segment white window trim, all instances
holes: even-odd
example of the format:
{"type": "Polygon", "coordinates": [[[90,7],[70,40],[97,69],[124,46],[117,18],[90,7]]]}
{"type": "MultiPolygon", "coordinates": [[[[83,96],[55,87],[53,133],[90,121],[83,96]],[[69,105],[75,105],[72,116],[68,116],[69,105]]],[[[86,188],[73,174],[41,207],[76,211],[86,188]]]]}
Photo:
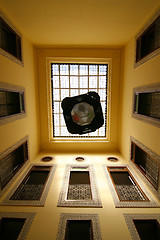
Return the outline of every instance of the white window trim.
{"type": "Polygon", "coordinates": [[[111,78],[112,62],[111,58],[80,58],[60,57],[47,57],[46,60],[46,65],[47,71],[46,71],[47,91],[47,99],[48,125],[49,141],[52,142],[72,142],[76,141],[77,142],[108,142],[110,139],[110,124],[111,94],[111,78]],[[57,137],[59,138],[53,137],[53,127],[52,108],[52,104],[51,79],[51,63],[73,63],[100,64],[108,64],[108,76],[107,87],[108,91],[107,100],[107,106],[106,111],[107,115],[106,124],[106,138],[97,137],[91,138],[87,138],[82,136],[81,138],[77,137],[72,138],[66,137],[68,138],[61,137],[63,138],[57,137]]]}

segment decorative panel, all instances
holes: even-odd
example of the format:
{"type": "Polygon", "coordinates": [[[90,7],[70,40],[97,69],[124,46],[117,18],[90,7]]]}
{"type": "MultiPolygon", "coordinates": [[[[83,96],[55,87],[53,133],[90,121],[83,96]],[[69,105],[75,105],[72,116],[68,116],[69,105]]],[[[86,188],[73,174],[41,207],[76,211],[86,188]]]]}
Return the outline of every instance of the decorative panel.
{"type": "Polygon", "coordinates": [[[21,177],[20,179],[11,190],[4,199],[1,203],[1,205],[13,205],[40,206],[44,206],[45,201],[48,193],[52,178],[55,171],[56,165],[32,164],[21,177]],[[36,172],[36,175],[33,176],[33,172],[36,172]],[[44,174],[47,176],[42,176],[42,174],[44,174]],[[43,173],[41,174],[39,176],[39,173],[43,173]],[[46,170],[45,168],[47,168],[47,172],[46,170]],[[36,170],[37,167],[37,172],[36,170]]]}
{"type": "Polygon", "coordinates": [[[0,233],[1,239],[24,240],[26,239],[28,233],[35,215],[35,213],[29,212],[31,213],[21,212],[0,212],[0,233]]]}
{"type": "Polygon", "coordinates": [[[77,239],[92,240],[101,240],[101,233],[100,228],[99,219],[97,214],[79,214],[75,213],[75,214],[62,213],[60,217],[58,232],[57,236],[57,240],[77,239]],[[72,231],[71,227],[74,228],[72,231]],[[86,226],[87,224],[88,226],[88,227],[86,226]],[[70,230],[69,228],[70,226],[70,230]],[[76,234],[76,238],[75,236],[76,234]]]}
{"type": "Polygon", "coordinates": [[[112,178],[111,175],[107,169],[107,166],[104,166],[104,169],[107,181],[108,184],[112,195],[115,206],[116,207],[144,207],[160,207],[160,205],[156,198],[153,197],[148,189],[135,172],[134,173],[131,167],[127,165],[123,165],[111,166],[109,164],[108,168],[114,168],[115,171],[120,171],[118,170],[122,169],[122,171],[127,168],[130,174],[130,176],[128,176],[128,183],[126,183],[126,179],[123,183],[124,178],[116,178],[119,180],[120,184],[115,183],[112,178]]]}
{"type": "Polygon", "coordinates": [[[124,214],[124,217],[128,227],[132,240],[151,240],[149,239],[159,240],[160,238],[160,214],[124,214]]]}
{"type": "Polygon", "coordinates": [[[95,175],[93,166],[89,165],[67,165],[65,171],[64,177],[58,202],[58,207],[72,207],[70,206],[79,207],[102,207],[102,206],[97,187],[95,175]]]}

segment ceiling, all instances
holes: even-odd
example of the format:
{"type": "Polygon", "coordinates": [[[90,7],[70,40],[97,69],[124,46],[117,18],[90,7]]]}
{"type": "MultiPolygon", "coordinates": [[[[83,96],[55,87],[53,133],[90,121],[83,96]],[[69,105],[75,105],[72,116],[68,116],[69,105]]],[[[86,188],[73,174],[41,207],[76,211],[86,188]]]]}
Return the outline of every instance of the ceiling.
{"type": "Polygon", "coordinates": [[[139,28],[157,8],[160,3],[160,0],[0,0],[0,7],[24,35],[35,45],[78,46],[120,46],[125,45],[130,38],[136,33],[139,28]]]}

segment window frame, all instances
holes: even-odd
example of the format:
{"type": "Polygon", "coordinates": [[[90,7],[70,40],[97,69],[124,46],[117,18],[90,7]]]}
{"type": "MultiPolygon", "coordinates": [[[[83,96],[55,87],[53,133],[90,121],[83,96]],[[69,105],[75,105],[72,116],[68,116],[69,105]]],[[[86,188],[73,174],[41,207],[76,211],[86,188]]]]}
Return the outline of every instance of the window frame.
{"type": "Polygon", "coordinates": [[[158,155],[154,152],[145,146],[140,142],[131,136],[130,139],[130,157],[129,162],[130,160],[131,165],[139,174],[145,183],[155,195],[156,196],[159,198],[160,198],[160,156],[158,155]],[[159,166],[159,172],[158,177],[159,177],[158,181],[158,185],[157,189],[155,188],[149,180],[140,169],[133,161],[132,158],[132,143],[134,143],[136,145],[147,154],[157,162],[159,166]]]}
{"type": "Polygon", "coordinates": [[[160,17],[160,9],[158,9],[158,10],[149,20],[136,36],[135,39],[135,55],[134,64],[134,68],[138,67],[142,64],[148,61],[156,56],[160,54],[160,47],[151,52],[147,55],[138,61],[137,60],[137,40],[144,34],[146,30],[150,28],[154,22],[158,17],[159,15],[160,17]]]}
{"type": "Polygon", "coordinates": [[[70,220],[90,220],[91,222],[92,227],[92,231],[93,239],[96,240],[102,240],[101,232],[100,227],[99,217],[98,214],[89,214],[79,213],[81,214],[75,213],[61,213],[58,227],[57,238],[55,239],[60,240],[65,240],[66,230],[67,221],[70,220]]]}
{"type": "Polygon", "coordinates": [[[21,219],[25,219],[25,221],[23,226],[19,234],[17,239],[19,240],[23,240],[26,239],[31,226],[31,225],[36,213],[34,212],[0,212],[0,219],[5,218],[12,218],[21,219]]]}
{"type": "Polygon", "coordinates": [[[2,158],[2,160],[8,155],[13,152],[22,145],[24,145],[24,143],[27,143],[27,151],[28,149],[27,154],[28,158],[24,162],[17,170],[13,176],[8,182],[4,188],[0,191],[0,196],[2,196],[7,190],[11,185],[18,177],[19,175],[24,169],[28,164],[30,159],[29,149],[28,144],[29,144],[28,141],[28,136],[25,137],[19,141],[17,142],[13,145],[0,154],[0,161],[2,158]]]}
{"type": "MultiPolygon", "coordinates": [[[[19,47],[20,52],[20,56],[22,57],[18,58],[14,55],[8,52],[2,48],[0,46],[0,54],[8,58],[16,63],[17,63],[22,66],[24,66],[23,57],[23,46],[22,35],[14,26],[6,17],[0,10],[0,17],[4,23],[8,28],[15,36],[17,40],[19,37],[20,45],[20,49],[19,47]]],[[[16,46],[17,44],[18,39],[16,42],[16,46]]],[[[1,32],[1,28],[0,30],[1,32]]],[[[1,42],[1,38],[0,40],[1,42]]]]}
{"type": "Polygon", "coordinates": [[[133,208],[139,207],[143,208],[158,207],[159,209],[160,205],[156,198],[152,196],[152,195],[141,179],[136,172],[137,171],[133,171],[133,169],[131,166],[124,164],[117,164],[115,165],[103,165],[103,167],[107,182],[109,186],[112,197],[116,208],[132,207],[133,208]],[[111,178],[108,170],[107,167],[120,168],[124,168],[126,167],[134,178],[134,179],[142,190],[149,200],[150,201],[120,201],[115,188],[113,182],[111,178]]]}
{"type": "Polygon", "coordinates": [[[14,114],[10,115],[7,115],[0,118],[0,125],[6,124],[10,122],[15,121],[19,119],[21,119],[27,116],[26,111],[26,98],[25,89],[24,87],[15,85],[2,82],[0,82],[0,90],[10,92],[15,92],[20,94],[23,95],[23,103],[24,111],[14,114]]]}
{"type": "Polygon", "coordinates": [[[134,118],[142,121],[148,123],[157,127],[160,127],[160,119],[145,115],[140,114],[135,111],[135,101],[136,95],[137,95],[141,93],[145,93],[149,92],[147,93],[156,92],[160,92],[160,84],[158,83],[156,84],[154,84],[142,86],[133,88],[133,92],[132,107],[132,117],[134,118]]]}
{"type": "Polygon", "coordinates": [[[34,164],[30,164],[24,172],[16,183],[8,193],[1,203],[0,204],[0,205],[7,206],[5,205],[12,206],[44,206],[52,181],[52,179],[54,175],[56,169],[56,165],[54,164],[46,164],[48,165],[41,163],[36,163],[34,164]],[[30,172],[33,167],[40,167],[38,168],[45,167],[50,167],[50,170],[44,186],[43,191],[39,200],[11,200],[12,195],[15,193],[22,183],[26,178],[30,172]]]}
{"type": "Polygon", "coordinates": [[[60,192],[57,206],[60,207],[96,207],[101,208],[102,206],[101,200],[100,198],[96,180],[95,176],[94,167],[91,165],[68,165],[65,167],[65,171],[62,184],[61,186],[61,190],[60,192]],[[73,171],[77,171],[77,169],[80,171],[89,171],[90,186],[91,190],[91,194],[92,198],[90,199],[77,200],[73,200],[67,199],[68,189],[70,177],[70,172],[73,171]]]}
{"type": "Polygon", "coordinates": [[[129,170],[126,166],[122,167],[124,166],[119,166],[115,167],[111,166],[112,167],[108,166],[107,169],[109,173],[111,179],[116,192],[120,201],[120,202],[131,201],[135,202],[144,201],[142,202],[147,201],[149,201],[148,197],[146,195],[139,185],[138,183],[133,176],[129,170]],[[117,188],[115,183],[111,174],[111,172],[115,173],[116,172],[122,172],[126,173],[127,172],[129,176],[136,185],[136,186],[145,199],[146,200],[121,200],[121,197],[117,190],[117,188]]]}
{"type": "Polygon", "coordinates": [[[111,93],[110,87],[111,89],[111,68],[112,62],[110,58],[75,58],[67,57],[69,58],[63,57],[48,57],[46,58],[47,70],[47,96],[48,118],[49,134],[49,138],[50,142],[75,142],[73,141],[80,142],[86,142],[90,141],[97,142],[105,142],[110,140],[110,120],[111,96],[110,91],[111,93]],[[106,105],[107,103],[106,110],[107,117],[106,120],[106,137],[88,137],[88,138],[82,135],[83,136],[77,137],[66,137],[68,138],[62,137],[54,137],[53,134],[53,127],[52,106],[52,95],[51,76],[51,63],[68,64],[66,63],[77,64],[75,63],[82,64],[106,64],[108,65],[108,69],[107,90],[107,100],[106,105]]]}
{"type": "Polygon", "coordinates": [[[135,226],[134,221],[135,220],[157,220],[157,221],[160,225],[160,214],[154,213],[156,214],[123,214],[127,226],[129,231],[132,238],[132,240],[141,240],[141,239],[135,226]]]}

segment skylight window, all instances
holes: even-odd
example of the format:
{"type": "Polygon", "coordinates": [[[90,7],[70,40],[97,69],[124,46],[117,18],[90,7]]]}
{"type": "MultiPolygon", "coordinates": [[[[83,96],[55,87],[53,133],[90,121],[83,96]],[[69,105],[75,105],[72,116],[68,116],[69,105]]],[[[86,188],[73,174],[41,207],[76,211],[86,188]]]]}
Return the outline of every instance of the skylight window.
{"type": "Polygon", "coordinates": [[[51,63],[51,72],[52,94],[52,102],[53,124],[53,138],[71,138],[73,137],[106,138],[106,126],[107,104],[107,84],[108,68],[108,64],[78,64],[63,63],[65,64],[59,63],[51,63]],[[82,135],[74,134],[70,134],[67,129],[64,119],[63,115],[63,111],[61,105],[62,100],[66,97],[73,97],[79,95],[88,93],[90,91],[94,91],[98,93],[100,97],[100,101],[102,108],[104,119],[104,123],[102,127],[93,132],[82,135]]]}

